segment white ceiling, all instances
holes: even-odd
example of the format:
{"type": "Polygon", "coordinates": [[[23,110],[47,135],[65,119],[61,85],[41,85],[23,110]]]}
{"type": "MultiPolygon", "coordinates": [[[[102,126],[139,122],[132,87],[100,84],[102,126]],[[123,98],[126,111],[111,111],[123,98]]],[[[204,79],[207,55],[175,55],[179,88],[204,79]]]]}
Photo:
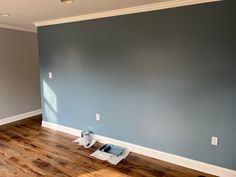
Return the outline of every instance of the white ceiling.
{"type": "Polygon", "coordinates": [[[61,18],[81,15],[100,12],[117,9],[119,9],[148,4],[161,2],[169,0],[74,0],[74,3],[70,4],[61,3],[60,0],[0,0],[0,13],[6,13],[10,15],[9,17],[0,16],[0,27],[10,27],[21,28],[30,31],[35,31],[36,27],[32,24],[35,22],[44,21],[61,18]]]}
{"type": "Polygon", "coordinates": [[[210,2],[219,1],[221,0],[76,0],[71,4],[61,3],[60,0],[0,0],[0,14],[5,13],[9,14],[9,17],[0,16],[0,27],[10,28],[29,31],[36,31],[36,28],[33,23],[36,22],[42,22],[39,24],[49,24],[44,22],[59,23],[65,21],[61,18],[68,18],[66,19],[67,22],[69,17],[73,17],[69,21],[78,21],[78,19],[91,19],[91,16],[95,16],[94,13],[99,13],[99,15],[95,15],[99,18],[102,16],[111,16],[109,12],[113,10],[112,14],[115,15],[133,13],[148,11],[153,10],[162,9],[187,5],[210,2]],[[113,13],[115,9],[116,13],[113,13]]]}

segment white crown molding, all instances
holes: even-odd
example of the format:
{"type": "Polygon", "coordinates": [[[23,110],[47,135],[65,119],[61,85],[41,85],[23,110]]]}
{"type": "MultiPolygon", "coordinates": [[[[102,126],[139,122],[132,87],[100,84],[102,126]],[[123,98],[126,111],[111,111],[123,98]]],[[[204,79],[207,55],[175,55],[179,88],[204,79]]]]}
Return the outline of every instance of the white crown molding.
{"type": "Polygon", "coordinates": [[[30,32],[37,33],[37,29],[30,29],[16,26],[3,24],[0,24],[0,28],[9,29],[21,31],[30,32]]]}
{"type": "Polygon", "coordinates": [[[21,114],[6,118],[0,119],[0,125],[3,125],[14,122],[28,118],[38,115],[40,115],[42,112],[40,108],[39,110],[37,110],[21,114]]]}
{"type": "MultiPolygon", "coordinates": [[[[103,136],[98,135],[94,135],[94,139],[101,143],[108,144],[112,144],[120,146],[127,148],[131,151],[140,154],[157,159],[171,163],[178,165],[195,170],[210,174],[222,177],[235,177],[236,175],[236,171],[216,166],[202,162],[175,155],[167,153],[153,149],[133,144],[114,139],[103,136]]],[[[70,134],[78,137],[81,133],[81,130],[76,129],[45,121],[43,121],[41,126],[70,134]]]]}
{"type": "Polygon", "coordinates": [[[83,21],[87,20],[96,19],[108,17],[124,15],[138,13],[152,11],[165,9],[178,7],[191,5],[205,3],[220,1],[223,1],[221,0],[170,0],[168,1],[151,4],[126,8],[113,10],[96,13],[82,15],[70,17],[63,18],[45,21],[35,22],[34,25],[38,27],[42,26],[46,26],[58,24],[68,23],[72,22],[83,21]]]}

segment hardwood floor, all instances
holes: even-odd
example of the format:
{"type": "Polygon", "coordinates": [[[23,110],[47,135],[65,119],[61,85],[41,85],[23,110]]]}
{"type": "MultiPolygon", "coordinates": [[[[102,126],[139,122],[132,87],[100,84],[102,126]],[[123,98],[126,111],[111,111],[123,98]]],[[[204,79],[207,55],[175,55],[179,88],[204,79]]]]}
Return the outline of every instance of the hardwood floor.
{"type": "Polygon", "coordinates": [[[73,136],[41,127],[41,116],[37,116],[32,118],[6,125],[0,127],[0,177],[10,177],[14,176],[21,177],[32,177],[37,176],[58,177],[124,177],[131,176],[140,177],[144,176],[157,177],[199,177],[197,176],[213,177],[213,176],[205,174],[168,163],[143,156],[138,154],[132,153],[124,160],[119,165],[115,166],[103,161],[98,160],[91,157],[89,155],[102,145],[98,143],[91,149],[84,149],[71,142],[76,138],[73,136]]]}

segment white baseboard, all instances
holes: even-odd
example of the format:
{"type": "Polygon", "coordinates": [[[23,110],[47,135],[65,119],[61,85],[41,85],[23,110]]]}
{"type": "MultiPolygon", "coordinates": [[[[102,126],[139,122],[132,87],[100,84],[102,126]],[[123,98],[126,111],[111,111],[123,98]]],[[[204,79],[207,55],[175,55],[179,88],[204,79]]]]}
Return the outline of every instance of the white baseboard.
{"type": "MultiPolygon", "coordinates": [[[[150,157],[161,160],[178,165],[195,170],[214,175],[222,177],[236,177],[236,171],[216,166],[202,162],[175,155],[163,152],[149,148],[129,143],[99,135],[94,135],[94,138],[98,141],[102,143],[110,143],[116,145],[122,146],[129,149],[130,151],[150,157]]],[[[76,136],[80,136],[81,132],[81,130],[76,129],[64,126],[49,122],[43,121],[41,126],[52,129],[66,133],[76,136]]]]}
{"type": "Polygon", "coordinates": [[[37,110],[21,114],[6,118],[2,119],[0,119],[0,125],[4,125],[10,123],[21,120],[31,117],[41,114],[41,109],[40,109],[38,110],[37,110]]]}

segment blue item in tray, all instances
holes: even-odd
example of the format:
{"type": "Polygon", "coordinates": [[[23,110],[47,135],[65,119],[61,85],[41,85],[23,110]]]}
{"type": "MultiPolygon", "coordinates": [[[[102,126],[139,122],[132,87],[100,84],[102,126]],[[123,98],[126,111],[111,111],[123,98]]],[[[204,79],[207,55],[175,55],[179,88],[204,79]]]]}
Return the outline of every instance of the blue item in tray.
{"type": "Polygon", "coordinates": [[[117,156],[121,155],[124,151],[125,149],[121,147],[109,144],[106,144],[99,149],[100,151],[104,152],[117,156]]]}

